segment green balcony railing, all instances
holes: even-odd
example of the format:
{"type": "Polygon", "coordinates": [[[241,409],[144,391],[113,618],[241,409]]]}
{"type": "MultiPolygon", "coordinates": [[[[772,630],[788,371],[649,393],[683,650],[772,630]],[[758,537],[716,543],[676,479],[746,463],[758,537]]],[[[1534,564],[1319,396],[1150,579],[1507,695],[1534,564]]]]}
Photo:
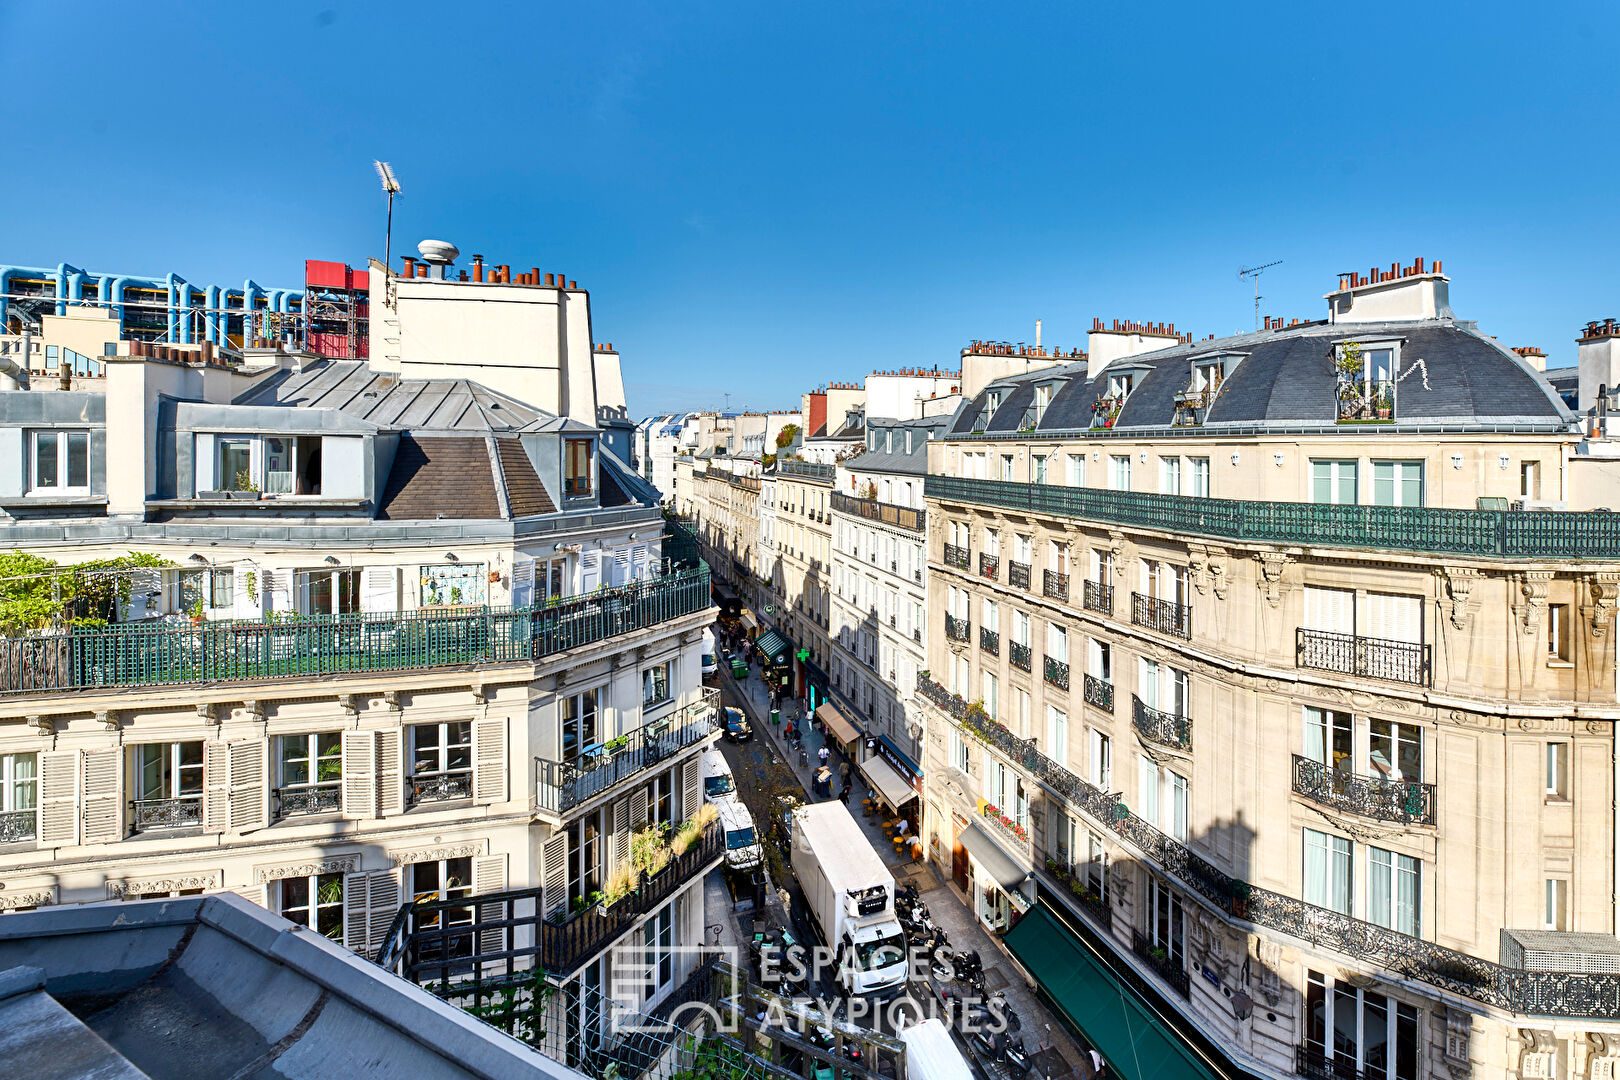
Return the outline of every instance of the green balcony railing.
{"type": "Polygon", "coordinates": [[[1620,514],[1604,511],[1525,511],[1343,505],[1204,498],[929,475],[924,482],[926,498],[996,507],[1229,540],[1502,557],[1620,559],[1620,514]]]}
{"type": "Polygon", "coordinates": [[[644,582],[526,608],[477,608],[295,617],[284,619],[128,624],[0,640],[0,694],[49,692],[106,687],[173,685],[198,682],[427,669],[436,667],[529,661],[629,633],[705,609],[711,603],[708,567],[700,566],[644,582]]]}

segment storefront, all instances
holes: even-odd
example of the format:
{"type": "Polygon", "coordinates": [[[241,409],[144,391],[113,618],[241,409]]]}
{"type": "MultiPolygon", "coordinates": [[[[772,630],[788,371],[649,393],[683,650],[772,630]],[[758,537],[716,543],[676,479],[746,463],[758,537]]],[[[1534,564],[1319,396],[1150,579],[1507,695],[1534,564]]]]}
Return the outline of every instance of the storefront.
{"type": "Polygon", "coordinates": [[[838,750],[846,757],[852,761],[858,760],[861,741],[861,735],[854,727],[832,703],[823,703],[816,708],[814,716],[822,725],[828,746],[838,750]]]}
{"type": "MultiPolygon", "coordinates": [[[[905,816],[918,826],[917,809],[918,792],[896,769],[884,755],[869,752],[860,763],[860,770],[872,790],[890,813],[905,816]]],[[[868,747],[878,745],[874,739],[865,741],[868,747]]]]}
{"type": "Polygon", "coordinates": [[[967,891],[972,909],[983,925],[995,932],[1004,932],[1012,925],[1014,916],[1028,910],[1029,900],[1024,893],[1030,874],[983,829],[976,823],[969,823],[958,835],[957,842],[967,855],[969,862],[967,891]]]}
{"type": "Polygon", "coordinates": [[[753,648],[761,666],[761,678],[774,697],[786,696],[790,690],[792,645],[780,631],[773,629],[765,629],[753,640],[753,648]]]}
{"type": "Polygon", "coordinates": [[[795,655],[798,662],[798,677],[795,691],[807,704],[808,709],[812,712],[828,700],[828,689],[830,682],[825,672],[810,660],[810,650],[801,648],[795,655]]]}

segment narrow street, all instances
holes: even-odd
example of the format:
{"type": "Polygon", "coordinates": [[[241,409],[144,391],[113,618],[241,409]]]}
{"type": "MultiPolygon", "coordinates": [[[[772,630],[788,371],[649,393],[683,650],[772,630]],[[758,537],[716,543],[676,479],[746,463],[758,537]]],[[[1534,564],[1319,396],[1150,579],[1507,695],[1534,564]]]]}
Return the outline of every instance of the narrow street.
{"type": "MultiPolygon", "coordinates": [[[[849,805],[852,815],[899,884],[914,887],[926,902],[931,917],[947,934],[953,950],[978,952],[983,963],[986,992],[1001,991],[1023,1022],[1021,1035],[1033,1058],[1030,1078],[1091,1080],[1092,1070],[1086,1056],[1057,1017],[1040,1001],[998,943],[973,916],[962,893],[928,862],[911,860],[909,845],[901,852],[883,835],[880,817],[861,812],[865,783],[852,764],[849,805]]],[[[778,725],[771,725],[768,691],[752,665],[747,679],[738,681],[723,666],[717,677],[724,705],[744,709],[755,737],[742,745],[724,740],[719,744],[755,817],[756,829],[770,848],[770,822],[760,820],[759,808],[771,805],[778,794],[791,794],[804,801],[819,801],[810,794],[823,736],[811,726],[804,730],[805,765],[787,744],[783,732],[790,716],[798,721],[801,703],[788,699],[778,725]]],[[[728,900],[724,886],[711,881],[708,891],[708,923],[724,926],[716,939],[723,943],[744,943],[751,933],[755,912],[733,913],[721,906],[728,900]]],[[[788,920],[795,934],[809,934],[796,884],[784,864],[772,883],[781,891],[772,897],[770,916],[788,920]],[[785,894],[787,903],[779,906],[776,899],[785,894]]],[[[840,795],[838,776],[842,756],[835,748],[828,762],[833,771],[832,796],[840,795]]],[[[930,979],[930,985],[914,987],[913,996],[936,993],[939,984],[930,979]]]]}

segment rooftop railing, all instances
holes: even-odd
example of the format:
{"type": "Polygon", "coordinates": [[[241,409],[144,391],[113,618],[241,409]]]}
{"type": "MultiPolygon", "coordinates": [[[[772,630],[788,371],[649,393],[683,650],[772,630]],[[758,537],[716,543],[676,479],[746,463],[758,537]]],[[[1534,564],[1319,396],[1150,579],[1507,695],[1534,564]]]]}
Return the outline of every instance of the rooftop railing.
{"type": "Polygon", "coordinates": [[[833,511],[844,513],[919,533],[925,529],[926,513],[924,509],[899,506],[871,499],[853,497],[835,492],[831,495],[831,507],[833,511]]]}
{"type": "Polygon", "coordinates": [[[1620,514],[1604,511],[1526,511],[1343,505],[1206,498],[928,475],[925,481],[925,497],[955,502],[1016,509],[1034,513],[1237,541],[1512,558],[1571,558],[1620,559],[1620,514]]]}
{"type": "Polygon", "coordinates": [[[807,462],[791,461],[779,461],[776,468],[779,474],[829,481],[834,480],[836,473],[836,466],[807,462]]]}
{"type": "Polygon", "coordinates": [[[0,640],[0,694],[41,693],[109,687],[129,687],[425,669],[440,667],[530,661],[647,628],[710,606],[709,568],[701,566],[639,583],[525,608],[470,608],[201,622],[123,624],[0,640]]]}

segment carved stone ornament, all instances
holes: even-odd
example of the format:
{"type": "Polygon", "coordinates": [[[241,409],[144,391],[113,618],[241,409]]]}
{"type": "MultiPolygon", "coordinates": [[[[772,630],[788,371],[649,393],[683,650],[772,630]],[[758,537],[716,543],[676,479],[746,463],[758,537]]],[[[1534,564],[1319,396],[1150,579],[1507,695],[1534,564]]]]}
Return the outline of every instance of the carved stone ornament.
{"type": "Polygon", "coordinates": [[[1482,577],[1479,571],[1473,568],[1447,566],[1441,572],[1446,595],[1449,602],[1449,619],[1452,626],[1459,632],[1468,628],[1479,605],[1475,590],[1482,577]]]}
{"type": "Polygon", "coordinates": [[[1594,637],[1603,638],[1615,621],[1616,611],[1620,604],[1620,572],[1604,571],[1591,575],[1588,580],[1591,599],[1589,611],[1591,630],[1594,637]]]}
{"type": "Polygon", "coordinates": [[[1520,599],[1514,605],[1518,613],[1523,631],[1527,635],[1535,635],[1538,631],[1547,608],[1550,583],[1553,576],[1553,571],[1526,571],[1518,575],[1517,582],[1520,599]]]}
{"type": "Polygon", "coordinates": [[[22,908],[48,906],[56,904],[56,886],[41,886],[14,892],[0,891],[0,911],[22,908]]]}
{"type": "Polygon", "coordinates": [[[248,721],[263,721],[265,717],[264,703],[257,699],[244,699],[239,710],[248,721]]]}
{"type": "Polygon", "coordinates": [[[338,694],[334,700],[347,718],[352,719],[356,718],[358,714],[358,705],[354,694],[338,694]]]}
{"type": "Polygon", "coordinates": [[[1517,725],[1521,731],[1532,732],[1540,731],[1543,726],[1542,719],[1534,717],[1523,717],[1518,720],[1517,725]]]}
{"type": "Polygon", "coordinates": [[[1456,1080],[1463,1080],[1471,1075],[1470,1044],[1472,1029],[1472,1015],[1462,1010],[1443,1006],[1445,1042],[1442,1059],[1450,1075],[1456,1080]]]}
{"type": "Polygon", "coordinates": [[[36,734],[42,737],[52,737],[55,733],[55,723],[53,718],[39,714],[31,714],[26,717],[27,725],[34,730],[36,734]]]}
{"type": "Polygon", "coordinates": [[[253,867],[254,883],[262,883],[289,878],[298,878],[333,873],[352,873],[359,869],[360,857],[358,853],[330,856],[309,862],[275,865],[261,865],[253,867]]]}
{"type": "Polygon", "coordinates": [[[457,844],[388,852],[388,857],[394,866],[400,866],[423,862],[427,862],[466,857],[473,857],[485,854],[486,842],[481,839],[457,844]]]}
{"type": "Polygon", "coordinates": [[[1279,552],[1260,552],[1256,556],[1260,571],[1259,587],[1263,592],[1269,605],[1274,609],[1279,608],[1284,590],[1283,580],[1284,572],[1290,560],[1286,554],[1279,552]]]}
{"type": "Polygon", "coordinates": [[[402,708],[397,690],[389,689],[383,691],[378,699],[383,706],[389,710],[397,712],[402,708]]]}
{"type": "Polygon", "coordinates": [[[105,710],[97,710],[94,714],[95,719],[106,731],[118,731],[120,726],[120,718],[117,710],[107,709],[105,710]]]}
{"type": "Polygon", "coordinates": [[[1230,583],[1228,572],[1228,554],[1225,548],[1211,546],[1207,548],[1208,554],[1208,572],[1210,576],[1212,590],[1217,599],[1226,600],[1230,583]]]}
{"type": "Polygon", "coordinates": [[[195,705],[195,713],[198,719],[206,725],[215,726],[221,722],[217,711],[213,703],[202,702],[195,705]]]}
{"type": "Polygon", "coordinates": [[[1205,593],[1209,584],[1207,574],[1208,570],[1207,551],[1203,545],[1190,542],[1187,546],[1189,579],[1196,592],[1201,595],[1205,593]]]}
{"type": "Polygon", "coordinates": [[[1108,550],[1117,568],[1123,562],[1126,549],[1126,542],[1125,533],[1118,531],[1110,531],[1108,550]]]}
{"type": "Polygon", "coordinates": [[[1605,735],[1611,732],[1613,725],[1600,721],[1593,720],[1586,723],[1586,730],[1589,734],[1598,735],[1605,735]]]}
{"type": "Polygon", "coordinates": [[[168,893],[194,889],[213,890],[220,888],[220,870],[211,870],[184,875],[156,878],[128,879],[106,882],[107,899],[119,899],[147,894],[168,893]]]}

